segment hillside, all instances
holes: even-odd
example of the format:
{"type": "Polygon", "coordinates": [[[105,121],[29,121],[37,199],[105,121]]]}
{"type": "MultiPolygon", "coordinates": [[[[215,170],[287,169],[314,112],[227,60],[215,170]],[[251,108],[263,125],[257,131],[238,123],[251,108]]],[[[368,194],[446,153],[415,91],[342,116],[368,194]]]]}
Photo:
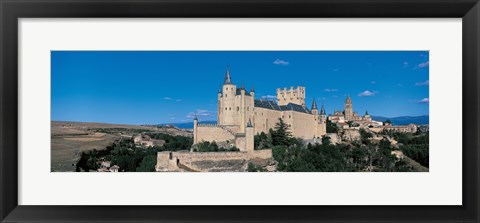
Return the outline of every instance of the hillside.
{"type": "Polygon", "coordinates": [[[122,138],[128,138],[135,134],[147,131],[165,133],[172,135],[176,135],[191,136],[191,133],[172,128],[162,128],[145,126],[117,124],[78,122],[74,122],[52,121],[51,124],[51,172],[66,172],[75,171],[75,165],[79,160],[81,152],[95,149],[98,150],[102,150],[106,148],[106,146],[122,138]]]}

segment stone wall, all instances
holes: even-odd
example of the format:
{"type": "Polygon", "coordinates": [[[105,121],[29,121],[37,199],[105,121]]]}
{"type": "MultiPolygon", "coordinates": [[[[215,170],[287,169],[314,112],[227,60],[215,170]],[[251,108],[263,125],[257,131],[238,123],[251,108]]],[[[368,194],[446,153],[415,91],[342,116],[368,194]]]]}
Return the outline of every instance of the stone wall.
{"type": "Polygon", "coordinates": [[[339,137],[337,133],[328,133],[324,136],[326,136],[330,137],[330,140],[331,144],[335,144],[334,145],[338,144],[342,142],[340,137],[339,137]]]}
{"type": "Polygon", "coordinates": [[[311,139],[315,137],[319,137],[319,135],[316,135],[316,125],[318,125],[319,124],[314,121],[314,119],[313,115],[305,113],[297,112],[292,112],[292,125],[290,128],[294,137],[298,137],[304,139],[311,139]]]}
{"type": "Polygon", "coordinates": [[[360,131],[357,129],[348,129],[344,131],[344,135],[343,136],[345,140],[349,141],[353,141],[360,140],[361,138],[360,131]]]}
{"type": "Polygon", "coordinates": [[[211,141],[222,142],[227,141],[234,142],[235,138],[234,133],[230,130],[226,128],[212,124],[210,125],[205,125],[199,124],[197,127],[196,139],[198,143],[203,142],[201,141],[206,141],[213,142],[211,141]]]}
{"type": "Polygon", "coordinates": [[[255,108],[255,114],[253,120],[255,130],[254,135],[263,132],[268,133],[269,129],[275,129],[276,124],[281,117],[289,127],[294,137],[298,137],[304,139],[311,139],[315,137],[320,137],[326,133],[326,124],[320,124],[314,120],[314,118],[312,114],[290,111],[280,111],[263,108],[255,108]]]}
{"type": "Polygon", "coordinates": [[[253,121],[255,129],[254,133],[256,134],[259,133],[264,132],[268,133],[269,129],[274,129],[275,125],[278,121],[278,119],[282,117],[282,112],[280,111],[263,108],[256,107],[255,109],[253,121]]]}
{"type": "Polygon", "coordinates": [[[217,161],[240,160],[263,159],[272,159],[272,150],[256,150],[249,152],[185,152],[167,152],[169,151],[162,152],[158,152],[157,156],[157,160],[156,171],[179,171],[178,164],[181,164],[188,167],[193,170],[204,172],[210,171],[198,165],[199,162],[204,161],[217,161]]]}

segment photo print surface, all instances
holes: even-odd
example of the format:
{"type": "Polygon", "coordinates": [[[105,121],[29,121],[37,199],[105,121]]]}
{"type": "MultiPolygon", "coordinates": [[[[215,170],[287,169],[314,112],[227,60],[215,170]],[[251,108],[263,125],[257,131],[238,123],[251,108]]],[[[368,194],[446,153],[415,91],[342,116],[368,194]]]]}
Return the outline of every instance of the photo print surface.
{"type": "Polygon", "coordinates": [[[51,172],[330,172],[429,172],[429,51],[51,51],[51,172]]]}

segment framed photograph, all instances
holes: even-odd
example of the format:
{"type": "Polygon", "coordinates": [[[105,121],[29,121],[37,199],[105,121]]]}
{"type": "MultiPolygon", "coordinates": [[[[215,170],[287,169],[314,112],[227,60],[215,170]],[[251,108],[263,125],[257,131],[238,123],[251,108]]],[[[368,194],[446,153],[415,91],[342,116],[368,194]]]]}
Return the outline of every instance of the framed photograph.
{"type": "Polygon", "coordinates": [[[479,222],[479,154],[478,150],[479,24],[480,6],[476,0],[461,1],[421,0],[407,1],[241,1],[99,1],[81,0],[39,1],[1,1],[1,82],[0,145],[1,155],[0,218],[2,222],[187,222],[312,222],[479,222]]]}

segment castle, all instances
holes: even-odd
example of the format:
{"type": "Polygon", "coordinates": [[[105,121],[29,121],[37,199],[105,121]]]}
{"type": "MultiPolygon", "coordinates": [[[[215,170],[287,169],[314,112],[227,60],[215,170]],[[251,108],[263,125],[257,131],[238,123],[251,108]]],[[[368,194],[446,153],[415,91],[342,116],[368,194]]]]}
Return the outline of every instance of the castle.
{"type": "Polygon", "coordinates": [[[350,96],[346,96],[348,97],[345,100],[344,106],[344,110],[343,112],[339,111],[334,111],[333,115],[329,115],[328,119],[334,123],[343,123],[351,121],[359,123],[369,123],[373,122],[371,117],[368,113],[368,111],[366,111],[364,117],[360,116],[357,112],[353,112],[353,105],[350,96]]]}
{"type": "MultiPolygon", "coordinates": [[[[276,101],[255,99],[255,91],[253,87],[248,92],[243,85],[239,88],[233,83],[228,68],[227,68],[222,87],[218,92],[217,99],[218,107],[217,124],[200,124],[195,114],[194,121],[193,134],[194,139],[192,151],[163,151],[157,153],[156,171],[199,171],[203,172],[214,171],[246,171],[247,165],[252,160],[262,160],[268,164],[266,169],[273,172],[276,168],[269,163],[273,158],[272,149],[254,150],[254,136],[262,132],[268,133],[270,129],[274,129],[280,118],[288,125],[291,134],[308,142],[317,142],[318,138],[326,135],[327,117],[323,104],[319,112],[315,99],[313,101],[311,107],[307,108],[305,103],[306,91],[302,86],[286,88],[276,90],[276,101]],[[236,146],[241,152],[224,151],[220,152],[192,152],[195,146],[204,141],[215,142],[231,147],[236,146]],[[240,165],[225,165],[215,166],[220,162],[234,162],[240,165]]],[[[373,132],[378,132],[386,130],[392,131],[411,132],[416,131],[417,126],[413,124],[406,126],[397,126],[385,125],[381,122],[373,121],[367,111],[363,117],[353,110],[353,104],[351,98],[347,95],[343,111],[335,111],[332,115],[328,116],[328,120],[336,125],[345,134],[342,139],[338,133],[327,133],[334,144],[340,143],[343,139],[350,141],[360,139],[359,128],[366,128],[373,132]]],[[[143,138],[139,137],[140,142],[144,142],[143,138]]]]}
{"type": "Polygon", "coordinates": [[[222,88],[218,92],[218,111],[217,124],[199,124],[196,115],[194,119],[194,144],[206,141],[226,142],[231,146],[235,146],[242,151],[246,152],[254,150],[254,135],[263,132],[268,133],[269,129],[274,129],[276,124],[281,117],[288,126],[293,136],[304,139],[311,139],[320,137],[326,134],[326,123],[327,119],[324,107],[319,110],[314,99],[310,110],[305,106],[305,87],[300,86],[280,89],[279,87],[276,92],[277,101],[261,100],[255,99],[255,91],[253,87],[248,92],[243,85],[239,88],[233,83],[230,74],[229,69],[227,68],[222,88]]]}

